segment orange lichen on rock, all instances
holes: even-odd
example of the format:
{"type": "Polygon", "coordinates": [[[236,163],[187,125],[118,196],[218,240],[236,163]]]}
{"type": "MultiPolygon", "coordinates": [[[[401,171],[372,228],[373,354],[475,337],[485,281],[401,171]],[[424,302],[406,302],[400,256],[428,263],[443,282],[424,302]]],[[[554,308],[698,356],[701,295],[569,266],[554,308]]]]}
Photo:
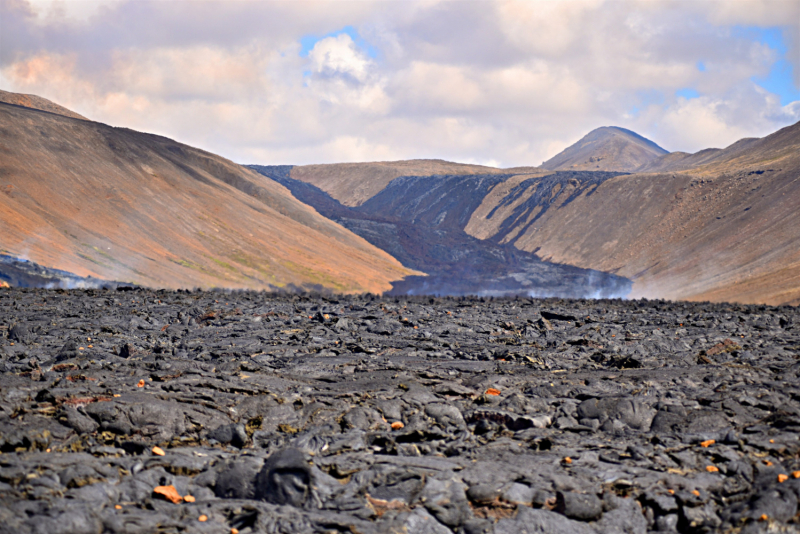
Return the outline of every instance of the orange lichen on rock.
{"type": "Polygon", "coordinates": [[[161,486],[156,487],[153,491],[154,494],[166,500],[176,504],[180,503],[184,500],[182,496],[178,493],[175,487],[171,485],[161,486]]]}
{"type": "Polygon", "coordinates": [[[194,496],[190,495],[185,495],[183,498],[185,502],[192,503],[196,501],[196,499],[194,496]]]}
{"type": "Polygon", "coordinates": [[[375,514],[379,517],[383,516],[386,512],[394,510],[395,511],[410,511],[410,509],[406,503],[400,500],[392,500],[390,501],[374,498],[367,494],[366,499],[375,512],[375,514]]]}
{"type": "Polygon", "coordinates": [[[789,476],[785,474],[779,474],[777,478],[778,482],[781,483],[782,483],[789,479],[789,476]]]}
{"type": "Polygon", "coordinates": [[[404,428],[404,424],[402,422],[398,421],[391,423],[391,428],[394,430],[398,430],[404,428]]]}
{"type": "Polygon", "coordinates": [[[706,471],[711,473],[714,472],[719,472],[719,468],[715,467],[717,466],[710,465],[708,466],[706,466],[706,471]]]}
{"type": "Polygon", "coordinates": [[[145,381],[142,379],[137,383],[137,387],[141,388],[145,386],[145,381]]]}
{"type": "Polygon", "coordinates": [[[498,396],[500,395],[500,391],[494,388],[488,388],[485,393],[487,395],[494,396],[498,396]]]}
{"type": "Polygon", "coordinates": [[[151,450],[151,451],[154,455],[163,456],[166,454],[164,450],[157,446],[154,446],[151,450]]]}
{"type": "Polygon", "coordinates": [[[715,443],[715,440],[712,439],[701,442],[700,445],[701,447],[706,448],[715,443]]]}
{"type": "Polygon", "coordinates": [[[198,517],[198,521],[203,522],[207,521],[208,520],[208,516],[204,514],[198,517]]]}

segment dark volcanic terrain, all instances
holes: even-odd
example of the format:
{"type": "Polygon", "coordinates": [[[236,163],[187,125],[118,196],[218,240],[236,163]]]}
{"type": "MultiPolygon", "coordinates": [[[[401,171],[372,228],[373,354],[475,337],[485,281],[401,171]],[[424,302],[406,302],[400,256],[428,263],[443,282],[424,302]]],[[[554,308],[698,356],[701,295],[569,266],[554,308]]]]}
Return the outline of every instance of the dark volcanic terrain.
{"type": "MultiPolygon", "coordinates": [[[[500,239],[482,240],[468,234],[465,228],[488,193],[511,178],[511,174],[486,174],[415,176],[398,176],[378,193],[359,206],[347,207],[315,185],[291,178],[292,166],[252,166],[251,168],[283,185],[300,201],[313,207],[323,216],[336,222],[392,256],[408,268],[424,272],[428,276],[409,276],[393,283],[389,295],[431,294],[435,295],[524,296],[580,298],[588,297],[605,298],[626,296],[631,288],[631,280],[608,273],[543,261],[531,252],[523,251],[500,239]]],[[[560,199],[565,203],[618,174],[601,172],[556,172],[544,178],[530,178],[517,187],[522,192],[533,182],[545,181],[549,188],[519,204],[513,190],[501,208],[510,205],[519,211],[514,220],[528,217],[530,226],[537,220],[530,213],[552,203],[551,187],[563,185],[565,191],[573,184],[581,184],[569,199],[560,199]]]]}
{"type": "Polygon", "coordinates": [[[0,299],[0,532],[77,533],[203,532],[216,533],[515,533],[797,532],[800,489],[800,333],[798,308],[655,301],[337,297],[279,296],[253,292],[4,289],[0,299]]]}

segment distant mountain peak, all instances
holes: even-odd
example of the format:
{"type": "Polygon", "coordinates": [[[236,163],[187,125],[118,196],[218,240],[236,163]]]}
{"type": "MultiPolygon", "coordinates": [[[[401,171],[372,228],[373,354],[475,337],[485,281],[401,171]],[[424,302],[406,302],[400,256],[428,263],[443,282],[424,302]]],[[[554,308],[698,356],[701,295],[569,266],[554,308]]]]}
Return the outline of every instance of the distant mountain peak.
{"type": "Polygon", "coordinates": [[[630,130],[614,126],[603,126],[593,130],[576,143],[542,164],[542,167],[551,170],[582,170],[631,172],[653,161],[669,152],[650,140],[630,130]]]}

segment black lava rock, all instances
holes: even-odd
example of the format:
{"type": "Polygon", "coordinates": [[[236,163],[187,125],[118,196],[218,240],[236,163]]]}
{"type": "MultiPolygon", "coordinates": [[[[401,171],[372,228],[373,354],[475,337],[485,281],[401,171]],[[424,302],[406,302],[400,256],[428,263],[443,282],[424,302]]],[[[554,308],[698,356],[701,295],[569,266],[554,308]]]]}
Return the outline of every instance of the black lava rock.
{"type": "Polygon", "coordinates": [[[297,449],[289,448],[277,451],[270,456],[257,476],[255,495],[257,499],[261,499],[274,504],[302,507],[308,501],[311,491],[311,469],[303,453],[297,449]]]}
{"type": "Polygon", "coordinates": [[[581,533],[788,531],[795,527],[800,493],[800,363],[800,312],[797,308],[655,301],[282,295],[251,292],[158,291],[130,290],[0,290],[0,530],[18,532],[90,532],[217,531],[264,532],[581,533]]]}

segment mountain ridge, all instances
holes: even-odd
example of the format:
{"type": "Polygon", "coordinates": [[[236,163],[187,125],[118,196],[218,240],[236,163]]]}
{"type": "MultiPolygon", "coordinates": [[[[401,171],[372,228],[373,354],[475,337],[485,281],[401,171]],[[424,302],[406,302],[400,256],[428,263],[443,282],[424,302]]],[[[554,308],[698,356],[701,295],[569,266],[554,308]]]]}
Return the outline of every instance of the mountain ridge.
{"type": "Polygon", "coordinates": [[[254,169],[284,185],[300,200],[312,206],[321,214],[341,224],[399,260],[406,266],[427,273],[426,277],[412,276],[393,284],[393,290],[388,294],[422,294],[503,296],[518,295],[553,296],[583,298],[590,296],[605,297],[622,297],[630,291],[630,282],[623,277],[581,268],[544,261],[533,254],[508,245],[475,238],[464,230],[471,216],[488,191],[511,176],[507,174],[404,176],[397,178],[377,194],[359,206],[346,206],[315,185],[293,179],[290,166],[263,166],[251,165],[254,169]]]}
{"type": "MultiPolygon", "coordinates": [[[[507,210],[488,215],[493,207],[502,203],[513,188],[502,183],[482,207],[478,209],[466,229],[474,236],[503,242],[513,239],[515,245],[549,260],[620,274],[634,280],[631,297],[727,301],[774,304],[800,304],[800,225],[796,214],[800,211],[800,121],[760,139],[743,139],[724,149],[708,149],[692,155],[663,155],[661,166],[669,171],[641,172],[617,176],[578,196],[566,208],[561,200],[568,191],[550,190],[551,203],[522,213],[507,210]],[[526,226],[529,217],[536,217],[536,224],[526,226]]],[[[532,184],[513,204],[521,208],[543,183],[532,184]]]]}

